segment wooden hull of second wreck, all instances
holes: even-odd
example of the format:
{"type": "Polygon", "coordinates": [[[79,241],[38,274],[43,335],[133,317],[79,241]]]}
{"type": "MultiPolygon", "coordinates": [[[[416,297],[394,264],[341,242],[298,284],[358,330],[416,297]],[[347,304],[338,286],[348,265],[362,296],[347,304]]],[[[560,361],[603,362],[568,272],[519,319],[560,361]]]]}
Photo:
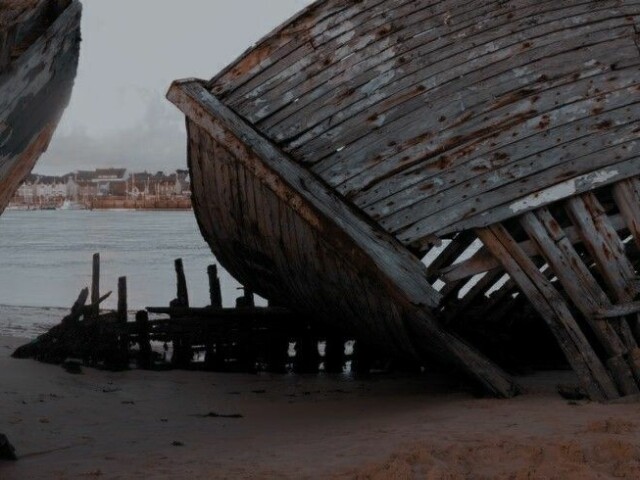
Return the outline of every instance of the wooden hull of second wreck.
{"type": "Polygon", "coordinates": [[[364,218],[358,216],[335,195],[327,190],[304,170],[289,162],[205,90],[198,82],[173,90],[170,98],[201,121],[189,121],[189,165],[191,172],[193,202],[200,228],[216,256],[235,277],[258,293],[278,303],[305,312],[343,331],[356,332],[376,347],[413,360],[423,359],[430,354],[437,354],[471,373],[489,391],[498,396],[510,396],[518,389],[507,375],[455,336],[438,327],[428,307],[437,305],[438,295],[426,281],[422,264],[397,242],[389,237],[381,236],[371,241],[378,233],[364,218]],[[247,140],[260,151],[253,151],[244,145],[247,140]]]}
{"type": "MultiPolygon", "coordinates": [[[[507,319],[524,296],[548,326],[592,399],[608,399],[640,393],[639,254],[633,243],[640,245],[640,107],[640,3],[633,1],[550,1],[366,0],[358,2],[327,0],[316,2],[260,42],[209,82],[187,81],[175,84],[169,97],[188,115],[195,210],[204,235],[221,262],[250,287],[277,301],[320,316],[325,323],[338,319],[383,348],[423,356],[426,351],[457,360],[477,377],[483,369],[459,354],[468,348],[448,348],[448,325],[467,321],[470,310],[507,319]]],[[[491,365],[491,379],[506,378],[491,365]]]]}
{"type": "Polygon", "coordinates": [[[47,148],[63,112],[69,101],[76,75],[79,55],[81,5],[77,0],[67,1],[36,0],[29,2],[0,1],[0,214],[4,210],[16,190],[35,165],[38,159],[47,148]]]}

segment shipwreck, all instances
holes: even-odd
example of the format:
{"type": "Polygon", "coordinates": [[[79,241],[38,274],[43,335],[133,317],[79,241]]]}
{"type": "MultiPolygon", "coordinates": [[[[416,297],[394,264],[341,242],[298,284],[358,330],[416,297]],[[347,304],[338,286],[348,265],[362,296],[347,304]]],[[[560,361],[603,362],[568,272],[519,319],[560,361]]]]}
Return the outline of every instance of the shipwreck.
{"type": "Polygon", "coordinates": [[[518,385],[502,368],[450,328],[451,323],[473,321],[468,312],[498,317],[515,313],[499,306],[524,299],[547,325],[589,396],[598,401],[640,394],[640,315],[638,264],[640,260],[640,3],[614,0],[594,1],[319,0],[262,40],[210,81],[191,79],[174,82],[167,96],[186,115],[194,209],[203,235],[221,264],[245,285],[279,305],[310,313],[328,325],[347,326],[376,347],[410,359],[437,357],[462,369],[494,395],[508,397],[518,393],[518,385]]]}
{"type": "Polygon", "coordinates": [[[25,177],[30,173],[41,154],[46,150],[63,112],[69,101],[77,69],[79,55],[81,6],[78,0],[0,0],[0,214],[2,212],[25,177]]]}

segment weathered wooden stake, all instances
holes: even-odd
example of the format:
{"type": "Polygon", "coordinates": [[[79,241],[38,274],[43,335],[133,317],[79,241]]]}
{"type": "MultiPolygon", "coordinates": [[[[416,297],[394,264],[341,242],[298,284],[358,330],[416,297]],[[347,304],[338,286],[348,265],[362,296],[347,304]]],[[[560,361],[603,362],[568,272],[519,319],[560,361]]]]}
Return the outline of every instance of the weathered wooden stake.
{"type": "Polygon", "coordinates": [[[118,280],[118,304],[117,308],[118,320],[121,323],[126,324],[127,320],[127,311],[128,307],[127,302],[127,277],[120,277],[118,280]]]}
{"type": "Polygon", "coordinates": [[[117,315],[118,323],[120,324],[121,328],[119,335],[120,362],[122,363],[122,367],[128,367],[129,349],[129,336],[126,328],[128,319],[127,290],[127,277],[120,277],[118,280],[118,296],[117,315]]]}
{"type": "Polygon", "coordinates": [[[254,294],[248,287],[242,287],[244,294],[236,299],[236,308],[249,307],[255,307],[255,303],[254,294]]]}
{"type": "Polygon", "coordinates": [[[219,280],[217,266],[215,265],[208,265],[207,272],[209,280],[210,306],[217,308],[222,308],[222,300],[220,278],[219,280]]]}
{"type": "Polygon", "coordinates": [[[93,308],[91,314],[95,317],[99,316],[100,284],[100,254],[96,252],[93,256],[92,273],[91,299],[91,303],[93,308]]]}
{"type": "Polygon", "coordinates": [[[152,365],[152,352],[150,342],[148,313],[145,310],[136,312],[136,321],[139,349],[140,349],[139,353],[138,364],[141,369],[150,369],[152,365]]]}
{"type": "Polygon", "coordinates": [[[189,302],[187,286],[182,259],[175,259],[175,268],[177,280],[177,306],[189,307],[189,302]]]}
{"type": "MultiPolygon", "coordinates": [[[[192,352],[191,347],[184,337],[184,335],[174,334],[172,338],[173,351],[171,363],[178,368],[187,368],[192,358],[192,352]]],[[[177,282],[177,295],[175,300],[171,302],[171,307],[189,307],[189,302],[187,286],[182,259],[175,259],[175,267],[177,282]]]]}

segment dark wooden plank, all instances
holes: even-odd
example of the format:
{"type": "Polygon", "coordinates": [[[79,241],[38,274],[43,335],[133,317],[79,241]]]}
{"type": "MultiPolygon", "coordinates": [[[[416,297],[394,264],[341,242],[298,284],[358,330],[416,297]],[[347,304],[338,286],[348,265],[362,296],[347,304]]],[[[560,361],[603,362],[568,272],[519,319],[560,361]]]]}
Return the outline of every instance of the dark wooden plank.
{"type": "Polygon", "coordinates": [[[118,277],[118,292],[117,313],[118,319],[121,324],[126,324],[128,319],[128,313],[127,290],[127,277],[118,277]]]}
{"type": "MultiPolygon", "coordinates": [[[[595,315],[598,310],[609,307],[611,303],[567,237],[563,230],[548,210],[543,208],[535,213],[530,212],[521,217],[521,223],[548,263],[569,297],[582,313],[608,355],[608,364],[619,388],[623,394],[628,395],[640,393],[632,372],[626,362],[617,361],[637,347],[632,336],[622,334],[621,339],[613,324],[599,321],[595,315]]],[[[633,369],[640,371],[636,364],[633,369]]]]}
{"type": "Polygon", "coordinates": [[[637,246],[640,248],[640,180],[636,177],[617,183],[613,188],[613,192],[616,203],[637,246]]]}
{"type": "Polygon", "coordinates": [[[176,290],[177,290],[176,297],[176,301],[175,306],[184,307],[189,307],[189,300],[186,279],[184,271],[183,263],[182,259],[175,259],[176,285],[177,283],[176,290]]]}
{"type": "Polygon", "coordinates": [[[583,242],[589,251],[615,299],[620,302],[628,302],[634,300],[639,291],[638,276],[633,266],[627,257],[624,245],[617,233],[610,223],[602,206],[593,194],[587,194],[567,200],[566,206],[574,224],[578,229],[583,238],[583,242]]]}
{"type": "MultiPolygon", "coordinates": [[[[469,259],[449,266],[439,271],[445,281],[452,281],[470,277],[482,273],[496,269],[501,267],[501,263],[485,248],[477,252],[474,256],[469,259]]],[[[566,236],[572,244],[582,243],[582,238],[575,226],[569,226],[564,229],[566,236]]],[[[519,243],[519,248],[526,254],[531,257],[540,254],[531,240],[527,240],[519,243]]],[[[626,228],[624,219],[619,215],[615,215],[609,218],[613,227],[617,232],[626,228]]]]}
{"type": "Polygon", "coordinates": [[[219,280],[218,274],[217,265],[209,265],[207,268],[207,273],[209,281],[209,285],[210,305],[215,308],[222,308],[222,299],[220,279],[219,280]]]}
{"type": "Polygon", "coordinates": [[[450,304],[449,309],[445,308],[444,315],[448,322],[456,321],[463,321],[465,315],[470,307],[475,303],[486,301],[486,293],[503,275],[503,271],[492,271],[483,276],[477,283],[470,288],[462,298],[450,304]]]}
{"type": "Polygon", "coordinates": [[[622,304],[612,305],[597,311],[595,314],[596,318],[605,319],[618,319],[619,317],[623,317],[640,313],[640,302],[631,302],[622,304]]]}
{"type": "Polygon", "coordinates": [[[485,245],[502,263],[504,268],[516,282],[547,323],[558,341],[569,362],[580,379],[583,386],[593,400],[613,399],[619,396],[616,388],[603,365],[580,329],[565,302],[553,286],[538,269],[528,256],[523,253],[506,229],[499,224],[476,231],[478,235],[485,245]]]}
{"type": "MultiPolygon", "coordinates": [[[[477,163],[466,164],[463,168],[446,171],[424,184],[402,191],[393,198],[393,210],[381,219],[381,223],[393,231],[398,231],[419,217],[421,222],[429,223],[429,216],[437,216],[437,223],[442,226],[448,218],[454,222],[460,215],[460,210],[474,208],[481,212],[477,199],[484,203],[494,196],[499,205],[501,200],[515,200],[537,191],[539,185],[546,185],[560,178],[567,172],[576,177],[620,162],[619,152],[628,153],[625,143],[634,141],[637,137],[636,126],[626,120],[627,113],[621,108],[619,113],[598,118],[591,118],[582,126],[574,125],[592,134],[583,138],[572,139],[563,145],[547,147],[548,140],[541,139],[543,143],[540,151],[534,146],[530,155],[523,147],[536,144],[535,138],[524,140],[519,147],[524,158],[511,162],[509,150],[502,151],[505,161],[498,160],[495,167],[489,167],[487,171],[475,172],[477,163]],[[606,121],[610,128],[598,135],[597,126],[606,121]],[[418,192],[422,192],[417,201],[413,200],[418,192]],[[575,160],[584,157],[584,162],[575,160]],[[614,153],[610,157],[607,152],[614,153]],[[405,207],[406,203],[414,203],[405,207]]],[[[635,95],[639,99],[638,90],[636,86],[616,92],[620,102],[626,103],[635,95]]],[[[542,114],[519,127],[525,131],[536,131],[535,125],[545,120],[542,114]]],[[[544,134],[555,143],[561,138],[574,137],[570,133],[550,131],[544,134]]],[[[584,111],[580,105],[575,106],[583,117],[587,117],[590,111],[600,104],[594,97],[591,103],[584,111]]],[[[640,114],[640,102],[636,108],[640,114]]],[[[562,115],[562,109],[555,114],[562,115]]],[[[626,157],[633,158],[633,153],[626,157]]]]}
{"type": "Polygon", "coordinates": [[[430,281],[435,281],[434,276],[438,276],[440,271],[445,267],[457,260],[463,253],[476,239],[475,235],[471,232],[460,232],[452,241],[427,267],[427,271],[430,281]]]}
{"type": "MultiPolygon", "coordinates": [[[[634,267],[626,255],[626,248],[608,218],[604,209],[594,194],[589,193],[582,196],[570,199],[567,203],[567,210],[572,220],[582,235],[585,244],[613,297],[618,303],[627,303],[635,300],[640,290],[640,280],[634,267]]],[[[637,338],[640,338],[640,315],[634,315],[631,327],[637,338]]],[[[619,323],[628,338],[633,336],[625,319],[620,319],[619,323]]]]}
{"type": "Polygon", "coordinates": [[[92,271],[91,294],[91,302],[93,310],[92,314],[96,319],[99,313],[100,285],[100,253],[94,253],[92,261],[92,271]]]}

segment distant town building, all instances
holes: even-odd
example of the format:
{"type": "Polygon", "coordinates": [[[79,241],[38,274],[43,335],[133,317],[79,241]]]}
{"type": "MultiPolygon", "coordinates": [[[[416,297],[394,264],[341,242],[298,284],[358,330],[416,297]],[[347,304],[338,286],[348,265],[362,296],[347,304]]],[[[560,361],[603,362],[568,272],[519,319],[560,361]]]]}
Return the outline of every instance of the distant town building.
{"type": "Polygon", "coordinates": [[[102,168],[91,171],[79,171],[60,176],[47,176],[35,174],[30,174],[15,195],[12,203],[22,205],[40,205],[59,204],[66,200],[89,204],[93,199],[106,197],[121,198],[152,198],[157,199],[177,197],[190,197],[191,193],[189,175],[187,170],[178,170],[169,174],[159,171],[155,173],[143,172],[127,172],[126,168],[102,168]]]}

